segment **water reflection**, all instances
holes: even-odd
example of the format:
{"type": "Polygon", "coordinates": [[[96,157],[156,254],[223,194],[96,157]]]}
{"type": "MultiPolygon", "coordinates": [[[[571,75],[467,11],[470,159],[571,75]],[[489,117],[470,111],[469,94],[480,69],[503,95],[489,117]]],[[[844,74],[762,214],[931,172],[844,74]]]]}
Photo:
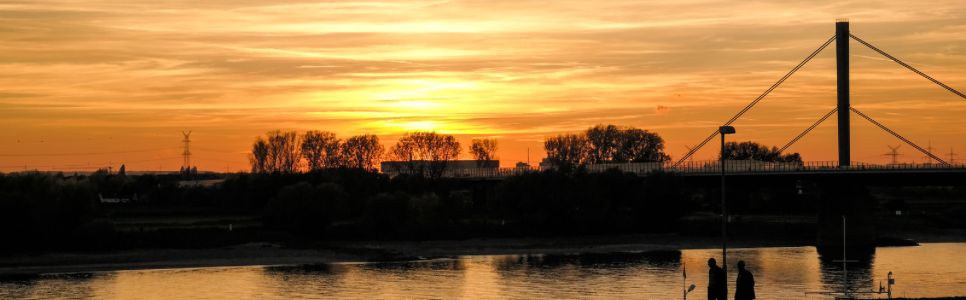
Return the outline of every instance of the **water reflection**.
{"type": "Polygon", "coordinates": [[[676,268],[679,264],[681,251],[651,251],[649,252],[628,252],[606,253],[570,254],[554,255],[512,255],[499,257],[493,262],[497,270],[504,271],[517,270],[523,268],[535,268],[550,269],[571,266],[576,266],[584,268],[610,268],[617,269],[632,268],[642,265],[665,268],[676,268]]]}
{"type": "Polygon", "coordinates": [[[859,249],[850,249],[845,256],[847,261],[845,265],[842,264],[843,256],[840,251],[838,255],[820,255],[820,260],[821,278],[823,285],[823,290],[828,291],[843,291],[847,289],[850,291],[872,291],[873,287],[878,288],[878,285],[873,285],[874,279],[872,276],[873,263],[875,256],[873,248],[871,251],[865,248],[859,249]]]}
{"type": "Polygon", "coordinates": [[[108,280],[112,276],[107,274],[78,273],[74,274],[34,275],[23,275],[9,276],[0,278],[0,298],[5,299],[80,299],[92,298],[96,293],[96,288],[91,283],[97,280],[108,280]]]}
{"type": "MultiPolygon", "coordinates": [[[[51,275],[0,279],[0,299],[92,298],[97,299],[366,299],[378,298],[443,299],[600,298],[679,299],[684,280],[682,270],[687,267],[687,284],[695,283],[698,287],[692,297],[702,298],[707,284],[706,258],[720,256],[720,249],[599,254],[477,256],[421,261],[308,265],[294,266],[211,268],[127,271],[69,275],[51,275]]],[[[849,264],[849,279],[854,289],[871,290],[890,271],[896,272],[898,296],[917,297],[951,296],[964,293],[961,288],[966,282],[966,264],[959,263],[966,248],[966,244],[928,244],[921,247],[881,248],[876,254],[858,258],[859,262],[849,264]]],[[[764,299],[806,299],[805,291],[841,290],[841,264],[827,259],[821,259],[813,247],[792,247],[787,248],[736,249],[729,252],[729,268],[734,271],[734,263],[743,259],[756,277],[758,297],[764,299]]],[[[729,272],[732,289],[736,272],[729,272]]],[[[826,299],[813,294],[809,299],[826,299]]]]}

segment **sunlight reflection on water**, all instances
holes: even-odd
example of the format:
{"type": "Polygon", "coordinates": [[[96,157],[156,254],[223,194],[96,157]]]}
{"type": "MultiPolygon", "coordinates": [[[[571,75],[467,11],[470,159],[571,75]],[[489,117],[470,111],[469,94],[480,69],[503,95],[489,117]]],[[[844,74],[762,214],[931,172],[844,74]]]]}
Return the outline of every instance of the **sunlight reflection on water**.
{"type": "MultiPolygon", "coordinates": [[[[413,262],[354,263],[294,266],[258,267],[228,267],[105,272],[89,274],[45,275],[36,278],[0,281],[0,298],[5,299],[309,299],[428,299],[451,298],[478,299],[614,299],[680,299],[682,284],[682,264],[687,266],[688,282],[699,286],[690,296],[695,299],[704,299],[707,276],[706,259],[721,254],[717,249],[700,249],[677,252],[551,255],[474,256],[413,262]]],[[[919,247],[879,248],[869,262],[850,267],[849,277],[855,287],[866,290],[876,287],[890,270],[897,276],[897,296],[922,297],[966,295],[966,243],[946,244],[926,244],[919,247]]],[[[756,278],[758,296],[762,299],[822,299],[821,295],[806,297],[805,292],[840,288],[841,268],[839,264],[822,262],[813,247],[735,249],[729,252],[729,261],[745,260],[756,278]]],[[[733,286],[735,272],[728,272],[733,286]]]]}

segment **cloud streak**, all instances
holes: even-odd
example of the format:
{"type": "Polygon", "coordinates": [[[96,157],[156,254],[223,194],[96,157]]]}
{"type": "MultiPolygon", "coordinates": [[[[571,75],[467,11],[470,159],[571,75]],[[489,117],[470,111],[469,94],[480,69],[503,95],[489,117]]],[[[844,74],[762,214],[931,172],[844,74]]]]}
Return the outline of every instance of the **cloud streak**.
{"type": "MultiPolygon", "coordinates": [[[[906,60],[952,86],[966,90],[966,5],[959,1],[910,2],[906,1],[605,1],[555,1],[553,5],[522,1],[209,1],[7,1],[0,6],[0,125],[10,129],[0,135],[5,140],[40,140],[47,142],[6,144],[5,152],[31,152],[56,147],[95,151],[118,146],[103,141],[167,148],[177,143],[182,128],[199,131],[198,140],[237,153],[201,167],[222,170],[226,159],[237,169],[245,168],[244,152],[254,136],[271,129],[325,129],[345,134],[376,133],[390,140],[407,130],[434,130],[465,136],[501,136],[505,164],[524,159],[527,146],[537,155],[542,137],[565,131],[576,131],[602,122],[656,129],[668,140],[671,155],[678,155],[759,93],[832,34],[834,18],[850,17],[857,35],[906,60]]],[[[966,148],[966,132],[949,128],[966,128],[964,103],[867,49],[853,43],[853,97],[856,107],[885,119],[914,139],[950,141],[940,147],[966,148]],[[942,123],[944,130],[930,130],[942,123]]],[[[741,138],[778,144],[835,105],[834,53],[830,47],[740,122],[741,138]]],[[[857,156],[880,152],[885,140],[857,137],[857,156]]],[[[831,147],[817,145],[800,148],[807,159],[834,159],[831,147]]],[[[143,167],[177,169],[178,160],[145,163],[143,167]]],[[[134,155],[101,158],[116,162],[152,159],[134,155]]],[[[81,163],[68,157],[43,162],[48,165],[81,163]]],[[[18,165],[25,162],[20,158],[0,158],[0,165],[18,165]]]]}

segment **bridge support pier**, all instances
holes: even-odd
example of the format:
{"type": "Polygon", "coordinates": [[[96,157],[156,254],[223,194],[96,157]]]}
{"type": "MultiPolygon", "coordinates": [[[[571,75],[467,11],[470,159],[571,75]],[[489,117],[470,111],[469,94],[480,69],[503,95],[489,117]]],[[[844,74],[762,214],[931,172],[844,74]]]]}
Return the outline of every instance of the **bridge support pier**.
{"type": "Polygon", "coordinates": [[[843,244],[843,227],[842,216],[845,216],[847,225],[845,232],[847,239],[848,259],[863,259],[874,253],[877,236],[874,211],[877,203],[865,186],[849,182],[845,180],[831,180],[825,182],[821,192],[817,228],[817,250],[823,259],[841,259],[843,244]]]}

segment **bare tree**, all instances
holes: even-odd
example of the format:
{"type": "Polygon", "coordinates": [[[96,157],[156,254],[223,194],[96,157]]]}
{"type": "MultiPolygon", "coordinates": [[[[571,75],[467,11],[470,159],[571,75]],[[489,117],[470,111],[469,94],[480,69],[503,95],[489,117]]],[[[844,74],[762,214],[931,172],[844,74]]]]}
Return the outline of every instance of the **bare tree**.
{"type": "Polygon", "coordinates": [[[284,132],[278,130],[267,133],[268,150],[267,171],[274,173],[295,173],[299,171],[300,153],[299,149],[298,136],[295,131],[288,131],[284,132]]]}
{"type": "Polygon", "coordinates": [[[257,137],[256,141],[252,144],[252,151],[249,157],[252,173],[264,173],[268,172],[268,157],[269,147],[267,142],[261,137],[257,137]]]}
{"type": "Polygon", "coordinates": [[[367,134],[350,137],[341,145],[341,155],[346,167],[353,168],[358,168],[368,170],[375,170],[375,165],[383,154],[385,148],[380,144],[377,136],[367,134]]]}
{"type": "Polygon", "coordinates": [[[570,134],[564,134],[553,137],[550,137],[545,140],[544,145],[547,155],[547,160],[552,164],[561,170],[566,171],[571,171],[584,165],[588,161],[589,143],[587,139],[584,135],[570,134]]]}
{"type": "Polygon", "coordinates": [[[481,167],[484,161],[494,160],[496,151],[498,147],[497,141],[493,139],[473,139],[471,144],[470,151],[473,156],[477,162],[478,167],[481,167]]]}
{"type": "Polygon", "coordinates": [[[409,173],[418,174],[424,176],[428,172],[429,176],[433,178],[438,178],[442,176],[449,162],[457,159],[461,151],[461,146],[454,136],[450,135],[442,135],[435,132],[413,132],[404,134],[391,149],[390,154],[393,159],[399,161],[408,162],[409,173]]]}
{"type": "Polygon", "coordinates": [[[334,133],[323,131],[307,131],[303,136],[301,144],[301,152],[306,162],[307,166],[310,171],[320,170],[326,168],[338,167],[341,163],[342,159],[341,160],[340,142],[334,133]]]}

